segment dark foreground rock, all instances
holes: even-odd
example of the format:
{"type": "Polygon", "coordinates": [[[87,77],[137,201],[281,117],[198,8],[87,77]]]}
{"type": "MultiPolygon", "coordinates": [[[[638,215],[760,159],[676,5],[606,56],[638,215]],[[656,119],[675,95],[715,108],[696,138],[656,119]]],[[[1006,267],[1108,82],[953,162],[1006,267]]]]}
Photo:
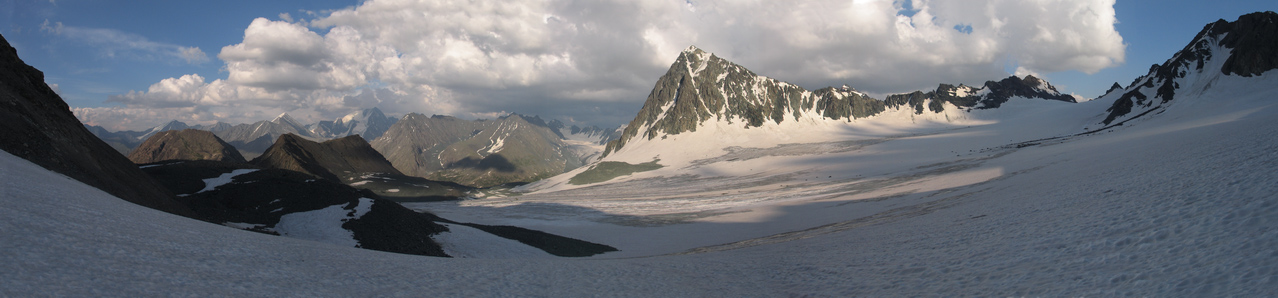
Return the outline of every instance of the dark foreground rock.
{"type": "MultiPolygon", "coordinates": [[[[340,244],[354,242],[357,247],[388,252],[432,256],[447,256],[431,236],[449,230],[436,222],[456,223],[429,213],[411,210],[366,189],[360,189],[299,172],[259,167],[252,164],[211,161],[169,162],[144,165],[144,170],[178,194],[178,200],[187,205],[200,217],[214,223],[265,233],[340,244]],[[306,217],[307,228],[336,227],[349,232],[349,237],[340,239],[316,238],[311,233],[291,234],[287,217],[306,217]],[[325,210],[336,211],[340,208],[336,216],[322,216],[325,210]]],[[[554,255],[572,257],[592,255],[617,250],[611,247],[533,230],[510,226],[490,226],[466,223],[457,223],[473,227],[495,235],[536,247],[554,255]]]]}
{"type": "Polygon", "coordinates": [[[305,173],[334,182],[342,182],[342,177],[364,173],[378,173],[401,174],[390,162],[358,135],[349,136],[320,143],[308,140],[293,134],[284,134],[265,152],[251,162],[257,166],[295,171],[305,173]]]}
{"type": "Polygon", "coordinates": [[[45,82],[42,72],[24,63],[4,38],[0,35],[0,149],[30,161],[45,168],[72,178],[130,202],[167,212],[187,216],[193,215],[189,209],[173,200],[171,193],[113,148],[88,131],[69,109],[67,105],[45,82]]]}

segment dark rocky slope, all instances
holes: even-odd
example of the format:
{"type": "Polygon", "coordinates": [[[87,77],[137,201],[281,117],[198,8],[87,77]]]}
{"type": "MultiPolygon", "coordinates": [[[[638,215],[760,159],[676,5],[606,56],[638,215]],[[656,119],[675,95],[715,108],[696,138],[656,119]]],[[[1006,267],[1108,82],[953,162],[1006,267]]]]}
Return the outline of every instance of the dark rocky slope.
{"type": "Polygon", "coordinates": [[[42,72],[24,63],[5,39],[0,35],[0,148],[52,171],[65,175],[130,202],[179,215],[193,215],[190,210],[172,199],[172,194],[117,151],[88,131],[69,109],[67,105],[45,82],[42,72]]]}
{"type": "Polygon", "coordinates": [[[366,173],[384,173],[402,175],[395,167],[358,135],[353,135],[320,143],[310,141],[292,134],[284,134],[268,149],[260,156],[252,160],[252,164],[262,167],[289,170],[308,174],[335,182],[342,182],[344,177],[366,173]]]}
{"type": "Polygon", "coordinates": [[[143,169],[179,196],[179,201],[190,206],[199,217],[211,222],[263,233],[323,241],[305,234],[299,235],[289,234],[289,228],[279,225],[288,215],[299,214],[310,221],[306,223],[310,228],[337,224],[357,242],[356,247],[389,252],[431,256],[447,256],[431,236],[449,230],[436,222],[460,224],[477,228],[500,237],[516,240],[558,256],[575,257],[592,255],[617,250],[608,246],[513,226],[495,226],[454,222],[426,212],[416,212],[366,189],[360,189],[299,172],[279,169],[266,169],[248,164],[204,160],[152,164],[143,169]],[[308,216],[304,213],[341,207],[344,217],[308,216]],[[236,171],[242,171],[220,186],[208,187],[211,180],[236,171]]]}
{"type": "MultiPolygon", "coordinates": [[[[399,253],[432,256],[448,256],[429,236],[448,230],[444,226],[434,223],[437,217],[431,214],[415,212],[389,200],[383,199],[367,190],[356,189],[337,182],[320,179],[298,172],[276,169],[261,169],[248,164],[210,161],[191,161],[177,163],[159,164],[143,169],[180,195],[179,200],[189,205],[203,220],[269,234],[280,235],[278,224],[285,215],[314,211],[339,205],[353,215],[358,207],[368,211],[352,218],[341,219],[341,228],[350,231],[360,248],[399,253]],[[242,169],[255,169],[256,171],[234,176],[231,182],[207,191],[205,180],[242,169]],[[360,206],[371,202],[372,206],[360,206]]],[[[326,223],[313,222],[308,224],[317,227],[326,223]]]]}
{"type": "Polygon", "coordinates": [[[210,132],[195,129],[161,131],[155,134],[139,145],[129,154],[128,158],[135,163],[142,164],[171,160],[209,160],[233,162],[247,162],[237,150],[210,132]]]}
{"type": "Polygon", "coordinates": [[[1233,23],[1222,19],[1207,25],[1182,49],[1162,64],[1152,65],[1147,75],[1138,78],[1126,88],[1107,110],[1108,114],[1102,123],[1108,125],[1136,118],[1155,110],[1174,99],[1183,82],[1178,82],[1191,73],[1213,72],[1218,71],[1222,74],[1250,77],[1278,68],[1278,13],[1269,11],[1253,13],[1241,16],[1233,23]],[[1221,59],[1220,55],[1227,55],[1220,69],[1204,69],[1212,59],[1221,59]],[[1215,51],[1218,47],[1227,50],[1222,52],[1215,51]]]}

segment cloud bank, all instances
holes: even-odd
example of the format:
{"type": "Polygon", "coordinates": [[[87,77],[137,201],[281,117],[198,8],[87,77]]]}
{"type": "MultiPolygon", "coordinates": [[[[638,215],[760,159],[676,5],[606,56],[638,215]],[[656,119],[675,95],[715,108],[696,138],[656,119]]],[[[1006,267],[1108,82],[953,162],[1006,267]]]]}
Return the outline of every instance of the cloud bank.
{"type": "Polygon", "coordinates": [[[116,128],[140,129],[174,119],[204,124],[218,120],[234,123],[264,120],[284,111],[304,120],[330,119],[356,109],[378,107],[392,114],[418,112],[482,118],[511,111],[598,125],[617,125],[631,120],[655,82],[682,50],[692,44],[767,76],[811,88],[846,84],[871,93],[891,93],[933,88],[938,83],[978,83],[1007,76],[1009,65],[1023,73],[1047,73],[1070,70],[1091,73],[1123,63],[1125,44],[1115,28],[1114,0],[1079,1],[1067,0],[880,1],[862,0],[776,2],[672,1],[436,1],[369,0],[356,7],[319,14],[312,20],[281,14],[278,20],[260,18],[247,25],[242,42],[224,47],[216,57],[225,63],[227,77],[211,80],[192,74],[162,80],[144,91],[134,91],[109,98],[117,107],[75,109],[82,120],[116,128]]]}

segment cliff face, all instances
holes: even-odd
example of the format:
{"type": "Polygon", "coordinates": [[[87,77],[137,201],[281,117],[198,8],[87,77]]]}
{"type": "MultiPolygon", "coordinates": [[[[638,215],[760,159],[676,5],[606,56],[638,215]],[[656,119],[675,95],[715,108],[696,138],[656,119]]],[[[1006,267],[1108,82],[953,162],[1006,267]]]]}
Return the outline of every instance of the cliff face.
{"type": "Polygon", "coordinates": [[[60,173],[130,202],[171,213],[188,216],[193,214],[189,209],[173,200],[170,192],[144,173],[131,161],[87,130],[73,114],[67,105],[45,82],[42,72],[24,63],[5,39],[0,35],[0,148],[52,171],[60,173]]]}
{"type": "Polygon", "coordinates": [[[135,163],[142,164],[171,160],[208,160],[232,162],[246,162],[239,152],[233,147],[217,137],[211,132],[193,129],[184,129],[159,132],[149,138],[130,153],[128,158],[135,163]]]}

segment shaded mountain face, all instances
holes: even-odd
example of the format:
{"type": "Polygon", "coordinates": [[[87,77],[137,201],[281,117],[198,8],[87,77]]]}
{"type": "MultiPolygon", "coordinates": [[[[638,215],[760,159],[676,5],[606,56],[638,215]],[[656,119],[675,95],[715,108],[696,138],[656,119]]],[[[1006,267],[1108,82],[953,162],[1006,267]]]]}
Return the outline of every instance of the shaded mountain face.
{"type": "Polygon", "coordinates": [[[388,117],[378,108],[371,108],[352,113],[331,121],[322,121],[308,126],[308,131],[317,137],[326,138],[334,138],[355,135],[360,135],[366,140],[374,140],[384,134],[397,120],[396,118],[388,117]]]}
{"type": "Polygon", "coordinates": [[[558,174],[582,166],[582,161],[573,154],[560,136],[555,133],[542,119],[514,114],[497,119],[469,121],[447,116],[426,116],[414,113],[404,116],[381,137],[372,142],[372,146],[384,155],[397,168],[409,175],[479,187],[485,187],[517,182],[529,182],[558,174]]]}
{"type": "Polygon", "coordinates": [[[829,87],[813,91],[806,90],[796,85],[757,75],[745,68],[694,47],[690,47],[681,54],[666,73],[660,78],[640,111],[615,140],[609,141],[602,155],[615,152],[637,137],[652,139],[660,136],[695,131],[699,125],[707,121],[741,122],[744,128],[759,127],[768,122],[797,121],[804,118],[853,119],[875,116],[888,109],[906,107],[913,108],[919,115],[926,109],[936,112],[942,111],[947,103],[965,109],[995,108],[1015,97],[1034,98],[1074,102],[1074,97],[1061,94],[1049,83],[1033,76],[1022,78],[1013,76],[999,81],[988,81],[983,87],[957,86],[942,84],[934,91],[893,95],[884,100],[875,99],[849,87],[829,87]]]}
{"type": "Polygon", "coordinates": [[[1253,13],[1241,16],[1234,23],[1221,20],[1207,25],[1186,46],[1161,65],[1152,65],[1148,74],[1138,78],[1120,92],[1112,92],[1100,99],[1107,100],[1116,96],[1102,124],[1116,125],[1159,109],[1174,99],[1178,93],[1191,86],[1199,86],[1203,89],[1210,88],[1209,80],[1220,75],[1230,75],[1246,77],[1256,76],[1278,67],[1278,13],[1270,11],[1253,13]]]}
{"type": "Polygon", "coordinates": [[[255,165],[267,168],[274,168],[302,172],[334,182],[341,183],[344,178],[369,173],[402,174],[391,163],[359,136],[348,136],[319,143],[308,140],[292,134],[281,135],[267,151],[250,162],[255,165]]]}
{"type": "Polygon", "coordinates": [[[42,72],[24,63],[4,38],[0,35],[0,148],[14,155],[102,190],[124,200],[148,207],[180,215],[191,215],[190,210],[172,199],[172,194],[117,151],[91,133],[73,114],[67,105],[45,82],[42,72]]]}
{"type": "Polygon", "coordinates": [[[122,154],[127,155],[142,142],[138,138],[146,132],[132,131],[124,131],[112,132],[101,126],[93,126],[85,124],[85,128],[92,134],[97,137],[122,154]]]}
{"type": "Polygon", "coordinates": [[[153,135],[131,152],[128,158],[135,163],[142,164],[171,160],[208,160],[232,162],[247,162],[236,149],[216,136],[211,132],[193,129],[163,131],[153,135]]]}

